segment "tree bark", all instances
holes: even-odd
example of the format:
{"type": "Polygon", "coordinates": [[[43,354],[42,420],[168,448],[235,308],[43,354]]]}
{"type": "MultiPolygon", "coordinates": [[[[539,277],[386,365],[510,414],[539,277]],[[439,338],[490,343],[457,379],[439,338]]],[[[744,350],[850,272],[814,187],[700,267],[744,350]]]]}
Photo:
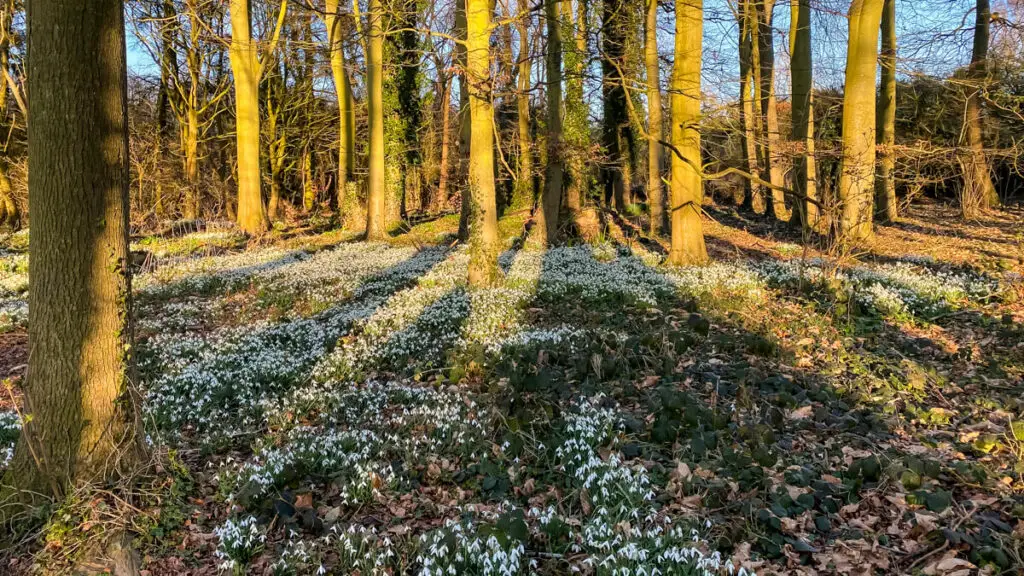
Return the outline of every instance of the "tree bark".
{"type": "Polygon", "coordinates": [[[563,148],[561,107],[562,103],[562,44],[559,0],[545,0],[545,15],[547,22],[547,81],[546,85],[547,99],[547,145],[548,153],[545,177],[545,185],[537,227],[540,241],[543,245],[551,244],[556,239],[559,222],[559,213],[561,204],[563,180],[562,152],[563,148]]]}
{"type": "Polygon", "coordinates": [[[230,7],[232,38],[229,51],[235,86],[238,203],[237,208],[237,223],[248,234],[259,235],[269,230],[269,222],[262,196],[260,176],[260,141],[259,78],[260,68],[256,46],[252,38],[249,0],[231,0],[230,7]]]}
{"type": "Polygon", "coordinates": [[[434,202],[433,211],[438,213],[444,210],[448,202],[448,187],[450,167],[450,146],[451,88],[451,76],[446,76],[443,82],[441,108],[442,125],[441,132],[441,145],[439,167],[439,179],[437,192],[434,202]]]}
{"type": "Polygon", "coordinates": [[[510,207],[513,211],[531,208],[535,199],[532,158],[533,151],[530,130],[530,99],[529,94],[532,72],[529,31],[529,14],[525,9],[521,9],[520,19],[517,23],[519,42],[517,89],[518,155],[518,167],[514,192],[510,207]]]}
{"type": "Polygon", "coordinates": [[[325,23],[328,33],[328,43],[331,71],[336,93],[339,115],[339,144],[338,165],[336,179],[336,200],[338,212],[337,222],[342,225],[346,216],[344,212],[348,204],[347,198],[348,182],[354,167],[354,110],[352,90],[347,68],[343,44],[344,36],[343,24],[344,20],[339,8],[339,0],[327,0],[326,5],[325,23]]]}
{"type": "Polygon", "coordinates": [[[128,200],[129,172],[127,114],[127,71],[122,0],[67,2],[60,0],[34,0],[28,13],[28,73],[31,89],[28,153],[30,159],[29,184],[33,231],[30,246],[29,368],[23,387],[26,421],[4,484],[10,489],[27,491],[59,499],[79,484],[116,480],[138,464],[143,448],[137,433],[138,407],[132,385],[131,288],[128,245],[128,200]]]}
{"type": "Polygon", "coordinates": [[[382,6],[380,0],[370,0],[368,15],[369,31],[367,58],[367,93],[369,124],[369,160],[367,202],[367,217],[366,236],[369,241],[383,239],[386,234],[386,188],[383,96],[383,49],[382,6]]]}
{"type": "Polygon", "coordinates": [[[468,86],[471,130],[469,165],[469,243],[470,257],[468,280],[471,286],[493,285],[500,277],[497,259],[500,246],[497,227],[497,208],[494,172],[494,114],[489,92],[490,80],[490,60],[491,6],[489,0],[466,0],[466,77],[468,86]]]}
{"type": "Polygon", "coordinates": [[[623,0],[603,0],[602,31],[602,47],[601,54],[603,83],[602,87],[604,120],[603,125],[603,142],[607,158],[602,171],[605,188],[605,198],[611,198],[616,210],[624,211],[627,203],[629,166],[628,143],[632,138],[627,110],[626,93],[622,77],[625,67],[625,49],[627,20],[623,0]]]}
{"type": "Polygon", "coordinates": [[[764,136],[762,140],[763,178],[773,184],[770,193],[771,201],[768,205],[771,215],[778,220],[786,221],[791,217],[785,205],[785,198],[782,189],[784,185],[784,171],[779,153],[781,137],[779,128],[777,99],[775,89],[775,65],[773,15],[776,0],[758,0],[755,4],[757,8],[757,41],[755,48],[758,53],[758,60],[760,68],[760,94],[761,118],[764,136]]]}
{"type": "Polygon", "coordinates": [[[674,62],[671,84],[672,142],[678,153],[673,154],[671,164],[671,248],[668,261],[674,265],[703,264],[708,258],[702,228],[701,213],[702,191],[700,134],[698,126],[700,120],[703,11],[703,0],[675,0],[675,29],[674,62]]]}
{"type": "MultiPolygon", "coordinates": [[[[756,36],[756,20],[752,0],[740,0],[738,4],[739,8],[740,48],[740,108],[741,122],[744,131],[743,150],[744,162],[747,172],[753,175],[760,175],[759,160],[759,126],[756,99],[759,90],[757,80],[760,72],[755,72],[754,60],[756,51],[754,47],[756,36]]],[[[752,181],[747,181],[742,199],[739,203],[759,214],[763,214],[767,208],[763,189],[759,183],[752,181]]]]}
{"type": "MultiPolygon", "coordinates": [[[[459,181],[469,183],[464,179],[469,165],[471,139],[471,124],[470,101],[467,70],[467,47],[460,43],[455,46],[456,63],[460,72],[459,113],[459,160],[458,173],[459,181]]],[[[461,193],[461,201],[458,239],[464,242],[469,239],[472,202],[470,197],[472,193],[471,186],[463,185],[461,193]]],[[[456,0],[455,25],[455,35],[457,39],[466,40],[468,31],[467,26],[467,0],[456,0]]]]}
{"type": "Polygon", "coordinates": [[[660,85],[659,60],[657,41],[657,22],[658,0],[647,0],[645,24],[645,60],[647,79],[647,92],[649,113],[648,132],[648,200],[650,212],[650,233],[655,236],[661,236],[666,229],[664,189],[661,182],[662,160],[662,106],[660,85]]]}
{"type": "Polygon", "coordinates": [[[880,87],[876,112],[876,139],[878,146],[879,161],[877,168],[875,188],[876,216],[880,221],[891,223],[897,220],[897,200],[895,188],[895,157],[893,148],[895,144],[896,92],[896,36],[895,23],[896,13],[895,0],[884,0],[884,4],[881,25],[881,41],[880,64],[881,68],[880,87]]]}
{"type": "Polygon", "coordinates": [[[820,214],[818,206],[814,203],[818,198],[816,174],[814,126],[813,71],[810,0],[793,0],[791,4],[791,40],[792,125],[791,140],[797,151],[793,158],[794,168],[793,187],[795,192],[794,205],[798,211],[799,222],[805,231],[820,231],[820,214]]]}
{"type": "Polygon", "coordinates": [[[569,180],[566,189],[566,205],[570,214],[574,219],[590,195],[590,176],[588,172],[590,140],[588,109],[584,99],[583,81],[587,43],[587,12],[588,0],[578,0],[576,13],[574,19],[571,1],[563,1],[564,21],[569,29],[565,36],[573,39],[569,49],[564,51],[566,81],[564,138],[566,146],[566,166],[569,180]]]}
{"type": "Polygon", "coordinates": [[[837,233],[842,243],[856,243],[872,238],[872,208],[876,152],[875,135],[875,82],[878,59],[878,37],[884,0],[853,0],[849,13],[849,38],[842,121],[842,162],[838,193],[842,208],[837,233]]]}
{"type": "Polygon", "coordinates": [[[965,216],[972,217],[976,215],[977,210],[998,206],[1000,201],[992,181],[983,138],[983,114],[981,96],[988,78],[988,52],[990,33],[991,10],[989,0],[976,0],[976,20],[971,62],[969,67],[965,119],[965,133],[968,147],[967,158],[964,162],[964,182],[965,190],[962,196],[962,210],[965,216]]]}

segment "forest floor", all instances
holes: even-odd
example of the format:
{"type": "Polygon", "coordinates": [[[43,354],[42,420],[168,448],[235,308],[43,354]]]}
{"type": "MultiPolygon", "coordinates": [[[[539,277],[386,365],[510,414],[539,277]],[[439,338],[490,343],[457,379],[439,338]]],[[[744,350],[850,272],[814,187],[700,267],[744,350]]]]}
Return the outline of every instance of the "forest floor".
{"type": "MultiPolygon", "coordinates": [[[[1012,574],[1024,568],[1024,217],[1020,210],[964,224],[950,208],[914,207],[900,225],[883,226],[865,252],[839,257],[802,249],[788,228],[774,227],[726,208],[710,208],[706,231],[713,264],[699,268],[666,268],[659,243],[643,238],[635,224],[609,221],[601,242],[537,251],[521,247],[522,216],[505,218],[504,282],[493,289],[466,288],[466,251],[451,247],[457,215],[422,223],[387,243],[361,243],[341,233],[301,234],[251,247],[230,229],[138,241],[135,248],[149,254],[135,280],[138,347],[148,431],[161,470],[131,502],[145,574],[214,574],[224,570],[253,574],[719,574],[741,566],[758,574],[1012,574]]],[[[24,538],[32,544],[3,558],[1,571],[30,572],[31,565],[65,566],[82,549],[81,538],[102,532],[120,505],[102,493],[81,495],[24,538]]],[[[19,378],[26,361],[27,235],[21,233],[0,246],[0,377],[19,378]]],[[[11,395],[0,418],[0,441],[11,447],[20,427],[11,395]]]]}

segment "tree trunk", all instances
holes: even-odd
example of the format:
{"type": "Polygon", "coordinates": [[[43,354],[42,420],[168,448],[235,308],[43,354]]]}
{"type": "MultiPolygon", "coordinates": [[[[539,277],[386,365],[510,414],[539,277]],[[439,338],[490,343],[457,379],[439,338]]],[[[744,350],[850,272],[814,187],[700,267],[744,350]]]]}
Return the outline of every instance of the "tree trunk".
{"type": "MultiPolygon", "coordinates": [[[[458,235],[458,239],[464,242],[469,239],[469,230],[471,215],[472,201],[470,197],[472,190],[464,176],[469,165],[471,138],[471,124],[470,101],[467,70],[467,47],[462,44],[456,44],[455,50],[456,58],[456,64],[460,72],[459,113],[459,159],[458,174],[459,182],[468,184],[462,186],[460,216],[458,235]]],[[[456,0],[455,25],[455,38],[466,40],[467,36],[467,0],[456,0]]]]}
{"type": "Polygon", "coordinates": [[[451,77],[445,76],[443,83],[441,107],[441,145],[439,167],[439,177],[437,193],[434,199],[432,210],[436,213],[444,211],[448,201],[448,187],[450,167],[450,153],[451,77]]]}
{"type": "Polygon", "coordinates": [[[328,32],[328,46],[330,53],[330,65],[337,98],[339,114],[339,145],[338,166],[336,178],[336,200],[338,212],[337,222],[343,224],[345,217],[344,211],[347,205],[346,197],[348,180],[354,167],[354,111],[352,90],[347,68],[343,44],[343,18],[339,8],[339,0],[326,0],[325,24],[328,32]]]}
{"type": "Polygon", "coordinates": [[[657,39],[657,22],[658,0],[647,0],[645,35],[645,59],[647,79],[647,92],[649,113],[648,134],[648,200],[650,212],[650,233],[655,236],[661,236],[666,229],[664,189],[661,182],[662,160],[662,109],[657,39]]]}
{"type": "Polygon", "coordinates": [[[602,87],[604,115],[603,136],[605,151],[608,157],[602,171],[605,188],[605,197],[613,199],[615,210],[624,211],[626,207],[628,191],[627,179],[629,170],[628,151],[624,145],[631,137],[626,100],[627,96],[622,77],[625,65],[625,47],[627,18],[622,0],[603,0],[602,31],[602,47],[601,54],[603,83],[602,87]]]}
{"type": "Polygon", "coordinates": [[[60,498],[82,483],[114,481],[137,464],[144,449],[136,432],[139,421],[132,381],[131,289],[128,244],[129,166],[127,116],[127,77],[123,9],[121,0],[70,2],[59,0],[34,0],[28,13],[28,75],[32,83],[28,145],[30,202],[32,206],[32,240],[30,246],[29,367],[24,386],[24,411],[28,415],[4,484],[8,490],[29,490],[33,501],[40,495],[60,498]]]}
{"type": "Polygon", "coordinates": [[[562,152],[563,148],[561,107],[562,103],[562,44],[559,0],[545,0],[545,15],[547,22],[547,80],[546,84],[547,100],[547,147],[548,153],[545,175],[545,185],[537,227],[540,241],[544,246],[554,242],[557,235],[562,194],[563,179],[562,152]]]}
{"type": "Polygon", "coordinates": [[[838,193],[842,208],[837,234],[843,243],[855,243],[872,238],[872,211],[876,151],[875,136],[875,83],[878,55],[878,37],[884,0],[853,0],[849,14],[849,39],[843,108],[842,131],[842,163],[838,193]]]}
{"type": "Polygon", "coordinates": [[[368,16],[369,34],[367,56],[367,93],[369,124],[369,160],[367,200],[367,216],[366,237],[370,240],[383,239],[386,235],[386,185],[383,98],[383,49],[382,6],[380,0],[370,0],[368,16]]]}
{"type": "Polygon", "coordinates": [[[238,203],[237,210],[237,223],[248,234],[259,235],[267,231],[269,223],[261,192],[260,169],[259,66],[256,43],[252,39],[249,0],[231,0],[230,7],[232,38],[229,51],[235,87],[238,203]]]}
{"type": "Polygon", "coordinates": [[[518,57],[517,98],[518,140],[519,145],[518,166],[514,194],[509,208],[514,211],[531,208],[534,200],[534,188],[532,158],[533,153],[530,130],[530,104],[531,62],[528,13],[522,9],[521,19],[517,23],[520,44],[518,57]]]}
{"type": "Polygon", "coordinates": [[[792,89],[792,126],[791,139],[797,151],[793,159],[794,168],[793,187],[795,192],[794,205],[798,212],[800,223],[805,231],[820,231],[820,210],[814,202],[818,199],[816,176],[813,93],[813,70],[810,0],[794,0],[791,4],[791,31],[790,38],[792,89]]]}
{"type": "Polygon", "coordinates": [[[583,80],[587,46],[587,0],[578,0],[575,18],[573,18],[571,1],[563,1],[564,22],[568,28],[567,36],[573,39],[564,55],[566,76],[565,113],[564,139],[566,146],[566,164],[569,180],[566,190],[566,205],[574,219],[590,194],[590,178],[587,167],[591,160],[589,156],[590,138],[588,109],[584,99],[583,80]]]}
{"type": "Polygon", "coordinates": [[[969,83],[967,88],[969,92],[966,100],[965,131],[968,149],[966,161],[962,162],[965,167],[964,174],[964,193],[962,197],[962,210],[965,216],[972,217],[976,215],[977,210],[998,206],[1000,201],[992,181],[988,161],[985,154],[983,136],[983,114],[980,94],[985,88],[988,77],[988,51],[990,32],[991,9],[989,0],[976,0],[976,19],[971,62],[968,73],[969,83]]]}
{"type": "Polygon", "coordinates": [[[895,157],[893,148],[895,144],[896,90],[896,40],[895,19],[896,15],[895,0],[884,0],[884,5],[881,23],[881,41],[880,64],[881,68],[880,85],[876,114],[876,140],[880,157],[877,167],[875,187],[876,216],[880,221],[891,223],[897,220],[897,200],[895,188],[895,157]]]}
{"type": "Polygon", "coordinates": [[[183,213],[186,219],[195,219],[199,217],[199,163],[198,150],[200,131],[198,110],[194,107],[190,107],[186,113],[186,125],[183,131],[183,153],[186,182],[186,194],[183,213]]]}
{"type": "Polygon", "coordinates": [[[489,92],[490,80],[490,62],[489,45],[491,29],[491,8],[489,0],[466,0],[466,77],[469,91],[470,121],[472,131],[469,160],[469,238],[470,260],[468,274],[469,284],[473,286],[493,285],[500,277],[497,259],[500,246],[497,225],[497,208],[494,172],[494,114],[489,92]]]}
{"type": "MultiPolygon", "coordinates": [[[[760,91],[756,79],[760,73],[755,71],[754,61],[755,57],[754,41],[756,37],[756,20],[752,0],[740,0],[739,5],[740,43],[740,107],[741,123],[744,129],[743,150],[745,168],[752,175],[759,175],[760,171],[758,158],[759,152],[759,125],[755,95],[760,91]]],[[[759,183],[749,180],[745,187],[745,193],[740,203],[758,214],[763,214],[767,208],[763,189],[759,183]]]]}
{"type": "Polygon", "coordinates": [[[668,261],[674,265],[703,264],[708,258],[702,228],[701,214],[702,190],[702,166],[699,125],[701,113],[701,84],[703,0],[675,0],[675,30],[674,63],[671,82],[672,143],[678,152],[673,154],[671,164],[671,248],[668,261]]]}
{"type": "Polygon", "coordinates": [[[770,193],[771,201],[768,207],[773,217],[779,220],[785,221],[791,218],[785,204],[785,198],[782,189],[784,185],[784,170],[779,153],[781,137],[779,127],[775,86],[775,62],[773,24],[773,13],[776,0],[759,0],[755,3],[757,7],[757,43],[755,48],[758,52],[758,60],[760,68],[760,94],[761,116],[763,128],[763,178],[773,185],[770,193]]]}

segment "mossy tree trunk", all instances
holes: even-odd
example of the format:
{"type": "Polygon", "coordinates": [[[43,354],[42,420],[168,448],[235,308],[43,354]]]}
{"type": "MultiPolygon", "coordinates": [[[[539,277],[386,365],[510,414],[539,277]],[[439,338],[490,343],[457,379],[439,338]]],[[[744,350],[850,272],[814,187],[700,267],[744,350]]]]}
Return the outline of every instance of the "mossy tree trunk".
{"type": "Polygon", "coordinates": [[[632,139],[631,128],[628,116],[627,96],[622,77],[625,71],[628,16],[624,0],[602,0],[602,47],[601,51],[603,112],[603,144],[607,157],[602,169],[605,188],[605,198],[611,198],[616,210],[624,211],[627,203],[630,170],[629,161],[629,143],[632,139]]]}
{"type": "Polygon", "coordinates": [[[821,212],[814,201],[818,200],[815,153],[811,17],[810,0],[793,0],[791,4],[791,30],[790,35],[792,102],[792,122],[791,141],[797,151],[794,155],[793,188],[795,192],[794,204],[799,216],[799,223],[805,231],[820,231],[821,212]]]}
{"type": "Polygon", "coordinates": [[[983,115],[981,95],[985,88],[989,73],[988,56],[990,33],[991,10],[989,0],[977,0],[975,13],[976,17],[971,61],[968,71],[968,80],[964,122],[964,132],[967,142],[967,159],[963,161],[965,190],[962,196],[962,210],[965,216],[973,217],[979,209],[985,209],[1000,205],[1000,201],[992,180],[983,139],[983,115]]]}
{"type": "Polygon", "coordinates": [[[539,238],[542,244],[549,244],[555,240],[559,224],[559,214],[562,196],[563,178],[563,153],[562,117],[561,111],[562,101],[562,42],[559,0],[545,0],[545,16],[547,23],[547,55],[546,66],[547,80],[546,84],[547,100],[547,161],[545,175],[545,185],[537,226],[539,238]]]}
{"type": "Polygon", "coordinates": [[[126,56],[122,0],[67,2],[63,0],[34,0],[28,15],[28,75],[32,83],[28,140],[30,202],[32,207],[32,240],[30,245],[29,368],[23,387],[26,422],[4,482],[7,490],[33,491],[28,501],[41,496],[61,498],[79,484],[107,482],[121,477],[140,463],[143,448],[139,438],[137,403],[132,388],[131,288],[128,243],[128,188],[129,178],[126,56]]]}
{"type": "MultiPolygon", "coordinates": [[[[20,212],[14,200],[11,181],[9,175],[9,162],[6,145],[0,148],[0,227],[6,226],[12,229],[19,229],[21,224],[20,212]]],[[[13,42],[13,25],[14,7],[13,0],[3,0],[4,4],[0,6],[0,71],[8,69],[11,46],[13,42]]],[[[9,119],[9,89],[16,90],[16,86],[9,86],[7,75],[0,73],[0,129],[9,139],[11,123],[9,119]]]]}
{"type": "Polygon", "coordinates": [[[659,58],[657,42],[657,24],[658,0],[647,0],[645,24],[645,60],[647,80],[647,93],[649,113],[648,132],[648,199],[650,214],[650,234],[657,236],[662,235],[666,229],[664,188],[661,181],[663,149],[660,142],[663,138],[662,131],[662,106],[660,85],[659,58]]]}
{"type": "Polygon", "coordinates": [[[872,238],[873,196],[876,154],[875,121],[875,83],[878,58],[878,39],[884,0],[853,0],[849,12],[849,38],[842,121],[842,160],[838,194],[842,206],[836,234],[843,243],[856,243],[872,238]]]}
{"type": "Polygon", "coordinates": [[[703,264],[708,259],[702,228],[702,167],[699,126],[701,114],[701,84],[703,0],[675,0],[675,26],[674,63],[671,82],[672,143],[675,148],[671,163],[671,248],[668,261],[674,265],[703,264]]]}
{"type": "Polygon", "coordinates": [[[383,9],[380,0],[370,0],[368,13],[369,33],[367,47],[367,102],[369,121],[369,152],[368,167],[366,236],[369,241],[383,239],[386,234],[386,186],[383,94],[383,9]]]}
{"type": "Polygon", "coordinates": [[[568,27],[564,36],[572,39],[568,50],[564,50],[565,72],[566,78],[564,139],[566,144],[565,160],[568,177],[568,183],[566,187],[566,205],[570,214],[574,219],[590,195],[590,176],[588,171],[590,139],[588,108],[584,99],[583,81],[587,49],[587,36],[588,0],[578,0],[574,18],[571,1],[563,1],[563,23],[568,27]]]}
{"type": "Polygon", "coordinates": [[[497,225],[497,208],[494,169],[494,114],[490,91],[490,36],[492,28],[491,17],[492,8],[489,0],[466,0],[466,77],[469,94],[470,122],[472,132],[469,159],[469,236],[470,258],[468,277],[469,284],[473,286],[493,285],[501,277],[497,261],[500,244],[497,225]]]}

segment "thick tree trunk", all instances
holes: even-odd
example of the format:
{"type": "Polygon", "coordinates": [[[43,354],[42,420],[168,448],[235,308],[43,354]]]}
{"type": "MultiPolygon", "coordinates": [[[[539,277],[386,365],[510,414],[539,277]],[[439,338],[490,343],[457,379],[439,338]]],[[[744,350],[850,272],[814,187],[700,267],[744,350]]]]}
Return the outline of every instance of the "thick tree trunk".
{"type": "Polygon", "coordinates": [[[339,10],[339,0],[326,0],[325,24],[328,32],[328,44],[332,77],[334,82],[339,113],[339,144],[338,165],[336,179],[336,200],[338,212],[337,222],[343,225],[346,215],[344,211],[348,204],[347,198],[348,182],[354,167],[354,110],[352,90],[347,68],[343,44],[343,16],[339,10]]]}
{"type": "Polygon", "coordinates": [[[791,6],[791,31],[790,38],[792,89],[792,125],[791,140],[797,151],[793,159],[794,168],[793,187],[795,192],[794,205],[797,209],[801,226],[807,231],[820,231],[821,212],[814,201],[818,200],[816,176],[813,93],[812,46],[810,0],[793,0],[791,6]]]}
{"type": "MultiPolygon", "coordinates": [[[[759,154],[759,126],[756,95],[758,91],[756,78],[760,74],[755,72],[754,60],[755,56],[754,41],[756,37],[756,20],[752,0],[739,0],[740,53],[740,108],[741,122],[744,131],[743,140],[743,152],[745,168],[751,175],[759,175],[760,171],[758,158],[759,154]]],[[[759,183],[749,180],[745,186],[743,198],[739,203],[759,214],[763,214],[767,208],[763,189],[759,183]]]]}
{"type": "Polygon", "coordinates": [[[881,23],[881,49],[880,56],[881,76],[876,113],[876,135],[879,157],[877,168],[875,188],[876,216],[880,221],[892,223],[897,220],[897,200],[895,188],[895,157],[893,148],[895,144],[896,92],[896,40],[895,19],[896,15],[895,0],[884,0],[884,5],[881,23]]]}
{"type": "Polygon", "coordinates": [[[966,160],[962,161],[964,167],[964,192],[962,196],[962,210],[965,216],[974,217],[978,209],[985,209],[999,205],[1000,201],[992,181],[988,161],[985,154],[983,136],[983,114],[980,94],[985,88],[988,77],[988,51],[990,32],[991,9],[989,0],[976,0],[976,19],[971,62],[968,73],[969,82],[964,123],[968,149],[966,160]]]}
{"type": "Polygon", "coordinates": [[[22,491],[59,498],[79,484],[115,480],[137,464],[143,448],[137,435],[138,413],[131,382],[131,298],[128,244],[128,207],[127,74],[122,0],[96,0],[89,2],[34,0],[28,13],[28,71],[32,93],[28,141],[30,202],[32,206],[32,240],[30,245],[29,368],[23,388],[26,421],[4,484],[22,491]]]}
{"type": "Polygon", "coordinates": [[[367,56],[367,93],[369,124],[369,161],[367,199],[367,216],[366,237],[370,240],[379,240],[386,236],[386,186],[383,97],[383,30],[382,26],[383,10],[380,0],[370,0],[368,16],[369,32],[367,56]]]}
{"type": "Polygon", "coordinates": [[[702,166],[699,125],[701,113],[701,84],[703,0],[675,0],[675,31],[674,62],[671,85],[672,142],[678,153],[673,154],[671,164],[671,246],[669,262],[676,265],[703,264],[708,258],[702,228],[701,214],[702,190],[702,166]]]}
{"type": "Polygon", "coordinates": [[[657,39],[657,22],[658,0],[647,0],[645,24],[645,60],[647,79],[647,92],[649,113],[648,132],[648,200],[650,212],[650,233],[655,236],[661,236],[666,229],[664,189],[661,182],[662,162],[662,109],[657,39]]]}
{"type": "Polygon", "coordinates": [[[519,45],[517,88],[518,154],[518,166],[515,187],[510,207],[513,211],[531,208],[534,200],[534,185],[532,159],[533,153],[530,130],[530,99],[529,94],[531,79],[531,62],[528,14],[521,14],[521,19],[517,24],[520,46],[519,45]]]}
{"type": "Polygon", "coordinates": [[[229,50],[235,89],[237,159],[238,171],[237,177],[238,193],[237,221],[242,230],[250,234],[259,235],[267,231],[269,223],[261,192],[260,169],[259,65],[256,46],[251,35],[251,22],[249,10],[249,0],[231,0],[230,9],[232,38],[229,50]]]}
{"type": "Polygon", "coordinates": [[[849,37],[842,123],[842,163],[838,194],[842,209],[837,235],[845,243],[855,243],[872,238],[873,194],[876,156],[875,129],[875,82],[878,59],[878,37],[884,0],[853,0],[849,13],[849,37]]]}
{"type": "Polygon", "coordinates": [[[555,241],[559,223],[559,213],[561,204],[563,180],[563,165],[562,118],[561,114],[562,98],[562,44],[559,0],[545,0],[545,15],[547,22],[547,80],[546,84],[547,100],[547,164],[545,174],[545,185],[537,227],[540,242],[545,245],[555,241]]]}
{"type": "Polygon", "coordinates": [[[489,47],[491,28],[491,8],[489,0],[466,0],[466,76],[469,92],[470,120],[472,132],[469,162],[469,240],[470,260],[468,274],[469,284],[473,286],[493,285],[500,277],[497,259],[500,246],[497,225],[497,208],[494,172],[494,114],[489,92],[490,84],[490,60],[489,47]]]}

